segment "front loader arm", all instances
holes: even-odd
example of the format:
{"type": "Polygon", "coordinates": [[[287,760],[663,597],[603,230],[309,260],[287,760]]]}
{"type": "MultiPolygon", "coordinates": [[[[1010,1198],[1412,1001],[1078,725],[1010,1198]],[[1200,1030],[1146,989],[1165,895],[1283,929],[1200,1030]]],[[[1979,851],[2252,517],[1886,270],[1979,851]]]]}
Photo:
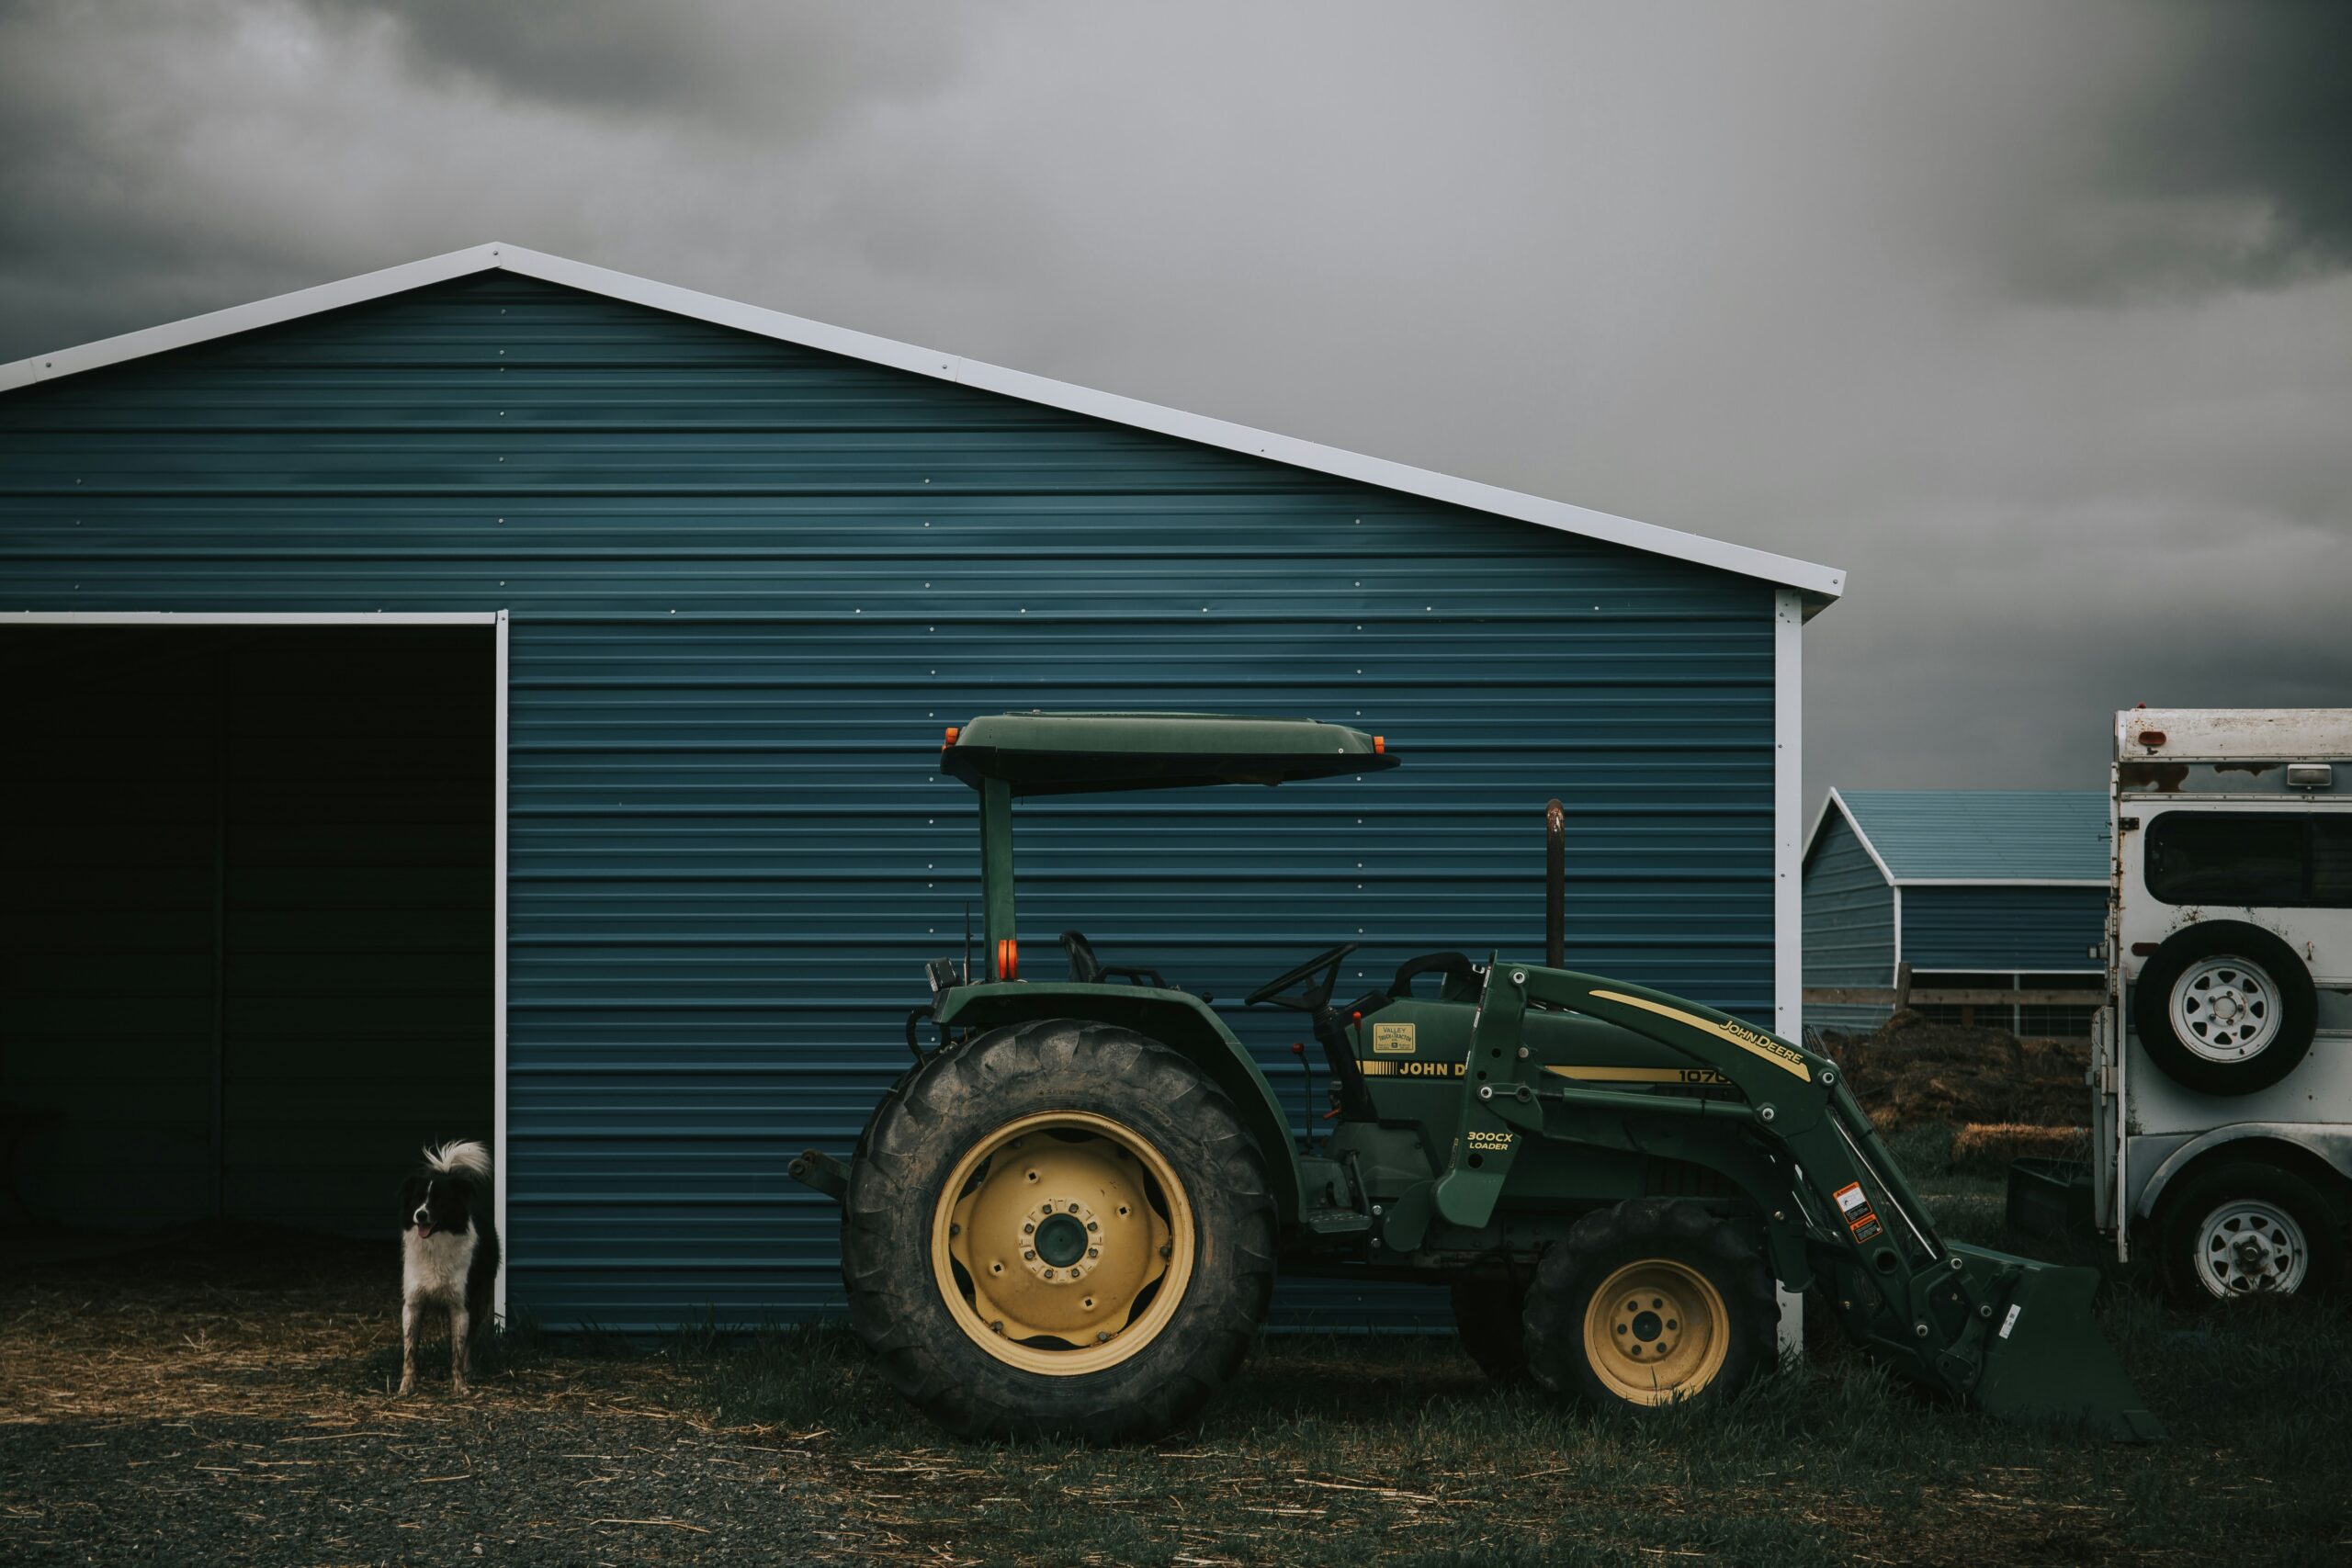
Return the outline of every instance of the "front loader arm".
{"type": "Polygon", "coordinates": [[[1429,1193],[1435,1216],[1460,1226],[1487,1224],[1527,1137],[1560,1138],[1695,1157],[1732,1177],[1758,1205],[1780,1283],[1792,1291],[1822,1282],[1849,1336],[1898,1357],[1922,1378],[2000,1415],[2086,1419],[2115,1436],[2149,1438],[2161,1432],[2087,1316],[2097,1275],[1944,1241],[1832,1061],[1708,1007],[1642,987],[1577,972],[1491,961],[1463,1079],[1464,1098],[1451,1158],[1429,1193]],[[1637,1032],[1717,1071],[1741,1092],[1746,1103],[1555,1086],[1522,1046],[1524,1017],[1531,1005],[1582,1013],[1637,1032]]]}

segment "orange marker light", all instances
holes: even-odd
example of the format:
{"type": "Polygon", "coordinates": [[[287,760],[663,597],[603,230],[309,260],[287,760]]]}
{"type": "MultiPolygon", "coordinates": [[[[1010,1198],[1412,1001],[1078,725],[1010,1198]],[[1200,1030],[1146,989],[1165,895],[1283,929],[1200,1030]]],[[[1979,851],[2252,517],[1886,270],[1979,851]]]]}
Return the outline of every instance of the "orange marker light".
{"type": "Polygon", "coordinates": [[[1000,939],[997,944],[996,962],[997,978],[1001,981],[1011,981],[1018,979],[1018,947],[1016,939],[1000,939]]]}
{"type": "Polygon", "coordinates": [[[1385,754],[1385,737],[1376,734],[1373,739],[1375,754],[1385,754]]]}
{"type": "Polygon", "coordinates": [[[960,728],[953,726],[945,728],[944,748],[951,748],[957,743],[960,733],[960,728]]]}

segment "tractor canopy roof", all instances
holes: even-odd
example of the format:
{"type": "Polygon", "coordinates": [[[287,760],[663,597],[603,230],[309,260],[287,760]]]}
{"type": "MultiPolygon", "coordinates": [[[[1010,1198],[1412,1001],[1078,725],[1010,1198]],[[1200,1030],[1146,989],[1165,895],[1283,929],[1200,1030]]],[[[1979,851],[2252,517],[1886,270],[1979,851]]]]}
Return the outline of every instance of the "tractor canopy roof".
{"type": "Polygon", "coordinates": [[[1383,739],[1355,729],[1303,718],[1180,713],[1033,712],[982,716],[950,732],[942,754],[943,770],[977,789],[985,780],[1004,780],[1017,796],[1238,784],[1277,784],[1285,781],[1363,773],[1396,766],[1400,759],[1386,752],[1383,739]]]}

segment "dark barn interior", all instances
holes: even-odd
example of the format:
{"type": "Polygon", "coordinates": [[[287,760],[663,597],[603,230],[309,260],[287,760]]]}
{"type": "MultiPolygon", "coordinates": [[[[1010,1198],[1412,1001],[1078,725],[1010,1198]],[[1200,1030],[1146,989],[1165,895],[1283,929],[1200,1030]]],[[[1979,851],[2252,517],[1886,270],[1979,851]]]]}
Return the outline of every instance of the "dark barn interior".
{"type": "Polygon", "coordinates": [[[12,1224],[59,1231],[135,1231],[222,1220],[380,1235],[391,1230],[393,1192],[425,1139],[491,1135],[493,1113],[496,634],[489,626],[244,625],[0,626],[0,691],[10,759],[0,773],[0,1107],[9,1155],[0,1198],[12,1224]]]}

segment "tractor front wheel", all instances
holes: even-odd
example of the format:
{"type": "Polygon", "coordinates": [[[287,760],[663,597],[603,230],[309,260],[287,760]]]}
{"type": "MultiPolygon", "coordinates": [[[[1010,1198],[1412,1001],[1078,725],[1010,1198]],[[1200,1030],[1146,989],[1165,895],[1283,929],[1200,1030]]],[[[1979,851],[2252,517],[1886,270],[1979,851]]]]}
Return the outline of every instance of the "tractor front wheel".
{"type": "Polygon", "coordinates": [[[843,1265],[854,1325],[899,1393],[950,1429],[965,1436],[1045,1435],[1102,1442],[1157,1434],[1190,1417],[1239,1365],[1264,1314],[1275,1269],[1275,1210],[1264,1161],[1230,1100],[1186,1058],[1139,1033],[1087,1021],[1056,1020],[1007,1026],[937,1054],[877,1111],[852,1174],[844,1212],[843,1265]]]}
{"type": "Polygon", "coordinates": [[[1734,1225],[1693,1203],[1640,1198],[1588,1214],[1544,1255],[1524,1314],[1531,1374],[1547,1391],[1607,1405],[1647,1407],[1696,1398],[1724,1399],[1774,1360],[1778,1315],[1774,1280],[1753,1246],[1734,1225]]]}

